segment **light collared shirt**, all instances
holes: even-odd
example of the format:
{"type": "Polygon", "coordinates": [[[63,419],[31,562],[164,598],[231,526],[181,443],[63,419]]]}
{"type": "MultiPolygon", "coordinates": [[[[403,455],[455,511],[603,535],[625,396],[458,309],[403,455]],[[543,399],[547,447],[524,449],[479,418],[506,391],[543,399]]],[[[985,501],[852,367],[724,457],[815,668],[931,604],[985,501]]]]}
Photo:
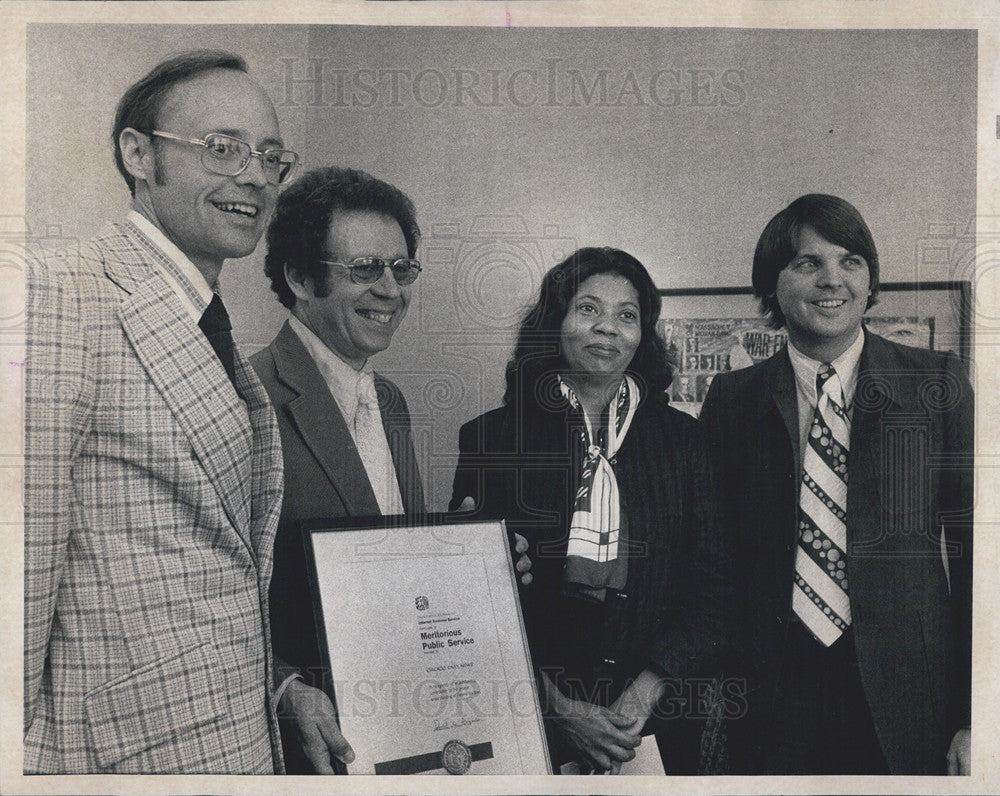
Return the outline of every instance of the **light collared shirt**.
{"type": "MultiPolygon", "coordinates": [[[[800,468],[818,398],[816,389],[817,375],[819,368],[823,363],[807,356],[794,347],[789,339],[788,350],[795,379],[797,399],[799,434],[800,468]]],[[[856,339],[846,350],[830,363],[840,379],[843,390],[846,410],[848,417],[852,416],[854,392],[857,384],[859,364],[864,342],[864,331],[859,329],[856,339]]]]}
{"type": "Polygon", "coordinates": [[[161,251],[169,262],[166,264],[157,262],[155,265],[179,298],[183,306],[197,324],[211,301],[213,296],[213,289],[207,282],[204,276],[183,252],[174,244],[148,219],[137,211],[133,210],[127,214],[127,219],[149,238],[161,251]]]}
{"type": "Polygon", "coordinates": [[[373,374],[369,362],[359,371],[339,357],[311,330],[296,317],[290,316],[289,325],[298,336],[315,363],[342,415],[361,456],[371,486],[383,514],[403,514],[403,505],[397,477],[377,404],[370,410],[377,414],[378,428],[374,445],[367,445],[364,440],[359,440],[356,422],[358,416],[359,394],[364,391],[373,391],[373,374]]]}

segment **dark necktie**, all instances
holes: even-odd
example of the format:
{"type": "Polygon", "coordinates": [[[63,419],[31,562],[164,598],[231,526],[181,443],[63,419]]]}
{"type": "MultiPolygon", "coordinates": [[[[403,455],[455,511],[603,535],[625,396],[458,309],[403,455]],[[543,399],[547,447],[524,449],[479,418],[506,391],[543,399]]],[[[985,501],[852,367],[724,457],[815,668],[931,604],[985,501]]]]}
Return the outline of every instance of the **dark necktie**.
{"type": "Polygon", "coordinates": [[[817,403],[804,455],[800,502],[799,536],[795,567],[795,586],[793,590],[793,610],[822,644],[830,647],[851,623],[851,616],[846,565],[847,536],[846,527],[848,467],[848,447],[850,436],[850,422],[845,409],[841,381],[831,365],[823,363],[817,375],[817,403]]]}
{"type": "Polygon", "coordinates": [[[218,294],[213,294],[213,298],[204,312],[199,322],[199,326],[206,336],[223,366],[232,384],[236,389],[235,358],[235,346],[231,331],[231,322],[222,300],[218,294]]]}

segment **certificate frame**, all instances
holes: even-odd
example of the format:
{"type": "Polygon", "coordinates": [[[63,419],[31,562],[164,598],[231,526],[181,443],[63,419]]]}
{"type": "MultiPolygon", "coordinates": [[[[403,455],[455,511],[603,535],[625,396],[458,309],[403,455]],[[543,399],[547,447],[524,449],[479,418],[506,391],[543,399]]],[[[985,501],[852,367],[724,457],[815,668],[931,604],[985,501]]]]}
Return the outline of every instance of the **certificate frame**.
{"type": "Polygon", "coordinates": [[[356,760],[344,769],[349,774],[460,773],[550,774],[552,770],[506,528],[502,520],[467,519],[457,514],[430,514],[314,519],[300,521],[322,662],[331,675],[334,702],[342,732],[355,749],[356,760]],[[331,646],[331,630],[337,634],[337,646],[331,646]],[[387,655],[364,655],[373,648],[387,655]],[[356,598],[364,592],[360,611],[356,598]]]}
{"type": "MultiPolygon", "coordinates": [[[[760,313],[759,302],[750,286],[660,289],[662,307],[657,329],[667,344],[675,377],[669,389],[672,404],[697,416],[712,379],[716,373],[757,363],[779,350],[787,338],[787,331],[770,329],[760,313]],[[743,338],[745,352],[738,351],[736,338],[743,338]],[[745,344],[747,337],[756,341],[756,347],[745,344]],[[742,358],[737,362],[733,350],[742,358]]],[[[864,324],[874,332],[909,345],[957,354],[969,369],[972,364],[972,292],[970,281],[889,282],[880,284],[878,302],[865,313],[864,324]]]]}

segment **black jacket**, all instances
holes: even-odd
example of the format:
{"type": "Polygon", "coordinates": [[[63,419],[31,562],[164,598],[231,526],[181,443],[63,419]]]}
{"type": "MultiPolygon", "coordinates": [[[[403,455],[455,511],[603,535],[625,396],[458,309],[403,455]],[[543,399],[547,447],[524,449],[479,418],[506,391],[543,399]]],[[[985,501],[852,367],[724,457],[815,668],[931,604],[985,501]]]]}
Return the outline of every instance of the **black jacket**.
{"type": "Polygon", "coordinates": [[[486,413],[461,427],[460,456],[453,489],[452,508],[471,495],[481,517],[506,518],[508,530],[524,535],[529,541],[534,581],[520,593],[534,666],[546,670],[568,695],[605,705],[612,703],[630,679],[649,667],[672,678],[663,709],[681,714],[697,709],[689,700],[700,686],[697,677],[713,675],[726,637],[724,619],[728,604],[727,548],[717,531],[702,436],[696,420],[668,405],[664,396],[643,400],[618,454],[611,460],[619,487],[622,511],[627,517],[631,550],[626,587],[621,593],[610,590],[603,604],[560,595],[569,521],[583,457],[583,442],[566,409],[508,406],[486,413]]]}
{"type": "MultiPolygon", "coordinates": [[[[892,774],[943,773],[947,748],[955,731],[969,723],[971,617],[973,392],[957,358],[899,345],[866,332],[852,412],[847,516],[849,593],[857,661],[876,732],[892,774]],[[941,555],[942,529],[949,548],[946,562],[941,555]]],[[[759,771],[776,752],[768,746],[771,701],[781,673],[791,607],[800,476],[796,388],[787,349],[754,367],[716,376],[700,417],[709,440],[724,521],[736,538],[737,572],[735,602],[739,635],[729,673],[748,683],[749,711],[745,721],[729,723],[733,760],[738,770],[759,771]]]]}

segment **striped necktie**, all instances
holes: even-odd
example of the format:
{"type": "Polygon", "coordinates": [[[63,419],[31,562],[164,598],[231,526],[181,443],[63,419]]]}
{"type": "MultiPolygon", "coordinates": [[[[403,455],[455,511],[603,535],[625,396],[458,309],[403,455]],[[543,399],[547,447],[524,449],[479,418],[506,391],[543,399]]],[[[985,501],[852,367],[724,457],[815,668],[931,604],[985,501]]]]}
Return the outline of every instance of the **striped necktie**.
{"type": "Polygon", "coordinates": [[[845,409],[843,391],[840,379],[831,365],[822,364],[817,375],[817,402],[803,459],[803,478],[800,492],[798,540],[792,606],[797,616],[822,644],[830,647],[851,623],[846,564],[847,533],[846,528],[848,457],[850,422],[845,409]]]}

